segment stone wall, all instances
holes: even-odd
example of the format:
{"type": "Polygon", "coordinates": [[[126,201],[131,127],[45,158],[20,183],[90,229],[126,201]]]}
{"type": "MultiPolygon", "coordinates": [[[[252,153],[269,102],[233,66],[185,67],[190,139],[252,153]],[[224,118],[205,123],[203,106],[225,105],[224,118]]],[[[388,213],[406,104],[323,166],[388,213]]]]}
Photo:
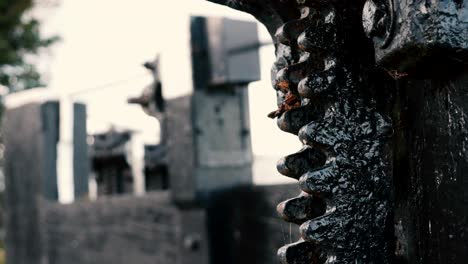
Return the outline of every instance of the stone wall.
{"type": "MultiPolygon", "coordinates": [[[[176,208],[170,204],[167,193],[154,193],[140,198],[127,196],[106,198],[93,202],[80,202],[69,205],[52,204],[47,202],[42,202],[41,226],[45,248],[43,254],[49,264],[81,264],[104,263],[122,264],[135,263],[143,264],[150,263],[176,263],[180,252],[178,245],[182,232],[179,223],[182,213],[176,208]]],[[[203,219],[203,215],[201,211],[198,218],[203,219]]]]}

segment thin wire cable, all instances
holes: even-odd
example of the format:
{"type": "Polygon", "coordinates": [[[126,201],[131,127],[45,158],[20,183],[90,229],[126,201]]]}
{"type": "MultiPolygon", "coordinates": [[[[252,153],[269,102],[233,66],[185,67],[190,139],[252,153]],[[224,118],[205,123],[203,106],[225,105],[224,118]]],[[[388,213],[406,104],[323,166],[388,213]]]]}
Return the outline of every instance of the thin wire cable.
{"type": "Polygon", "coordinates": [[[73,97],[81,95],[81,94],[90,93],[100,90],[108,88],[113,87],[139,79],[145,76],[148,76],[148,73],[142,73],[126,79],[124,79],[113,81],[99,85],[79,90],[80,91],[73,92],[68,94],[69,97],[73,97]]]}

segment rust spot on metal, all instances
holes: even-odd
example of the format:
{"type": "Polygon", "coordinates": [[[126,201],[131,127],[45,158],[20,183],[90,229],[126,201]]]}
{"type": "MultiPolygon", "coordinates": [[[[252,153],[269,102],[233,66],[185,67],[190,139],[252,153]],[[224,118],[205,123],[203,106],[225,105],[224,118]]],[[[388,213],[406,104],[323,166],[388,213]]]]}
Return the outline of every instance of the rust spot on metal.
{"type": "Polygon", "coordinates": [[[300,99],[293,94],[292,93],[288,93],[286,96],[285,100],[279,105],[277,110],[273,111],[268,114],[268,117],[273,118],[280,116],[283,113],[290,110],[297,108],[301,106],[301,102],[300,99]]]}
{"type": "Polygon", "coordinates": [[[289,82],[285,81],[287,80],[281,80],[283,81],[279,81],[277,84],[277,87],[282,90],[289,90],[289,82]]]}

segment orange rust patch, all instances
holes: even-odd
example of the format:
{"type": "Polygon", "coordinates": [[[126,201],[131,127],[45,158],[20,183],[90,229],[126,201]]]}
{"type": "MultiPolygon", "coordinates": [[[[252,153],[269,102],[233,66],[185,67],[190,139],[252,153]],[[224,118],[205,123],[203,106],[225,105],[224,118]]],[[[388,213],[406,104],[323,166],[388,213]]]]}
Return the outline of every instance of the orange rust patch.
{"type": "Polygon", "coordinates": [[[285,100],[279,105],[277,110],[274,111],[269,113],[268,116],[270,118],[274,118],[279,116],[284,112],[292,110],[301,106],[301,102],[298,97],[291,93],[288,93],[286,96],[285,100]]]}
{"type": "Polygon", "coordinates": [[[288,82],[284,80],[281,81],[280,80],[277,84],[277,87],[283,90],[288,90],[289,88],[289,82],[288,82]]]}

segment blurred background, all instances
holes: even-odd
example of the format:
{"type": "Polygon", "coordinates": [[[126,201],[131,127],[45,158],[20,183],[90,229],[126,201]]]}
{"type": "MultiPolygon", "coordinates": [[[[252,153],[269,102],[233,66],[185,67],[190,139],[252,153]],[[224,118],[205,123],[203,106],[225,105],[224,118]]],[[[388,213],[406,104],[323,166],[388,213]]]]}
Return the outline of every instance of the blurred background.
{"type": "MultiPolygon", "coordinates": [[[[205,194],[238,186],[279,185],[291,182],[276,171],[276,163],[284,154],[297,151],[301,146],[296,136],[279,131],[274,120],[267,118],[268,113],[277,109],[275,93],[271,86],[270,68],[274,60],[274,48],[267,30],[251,16],[204,0],[165,1],[157,0],[118,1],[104,0],[62,1],[58,0],[0,0],[0,77],[3,120],[2,141],[11,151],[0,172],[0,190],[2,194],[12,185],[6,213],[7,225],[18,216],[7,215],[23,202],[37,194],[60,204],[72,204],[83,200],[92,201],[116,195],[144,196],[148,192],[174,189],[167,199],[176,205],[189,204],[191,208],[208,208],[205,194]],[[38,120],[57,127],[37,139],[37,133],[29,134],[20,131],[34,130],[34,122],[38,120]],[[17,175],[16,166],[33,169],[37,159],[39,171],[17,175]],[[28,177],[41,178],[38,190],[31,190],[28,177]],[[38,145],[42,154],[27,152],[35,147],[35,140],[46,140],[38,145]],[[180,98],[187,98],[192,103],[184,108],[187,103],[180,98]],[[188,165],[187,157],[196,161],[188,165]],[[192,144],[185,142],[184,137],[190,138],[192,144]],[[228,132],[240,129],[241,134],[228,132]],[[43,158],[47,168],[41,167],[43,158]],[[19,176],[23,182],[14,182],[19,176]],[[43,113],[37,117],[30,113],[43,113]],[[54,157],[51,162],[44,157],[54,157]],[[28,110],[31,105],[38,108],[28,110]]],[[[11,263],[18,263],[22,251],[18,250],[20,238],[12,243],[11,263]]],[[[32,211],[52,210],[40,204],[32,211]]],[[[37,248],[29,257],[46,254],[37,248]]],[[[11,237],[20,236],[18,230],[8,231],[11,237]]],[[[47,238],[47,232],[40,227],[36,231],[47,238]]],[[[0,155],[3,161],[5,148],[2,144],[0,155]]],[[[94,259],[75,263],[97,263],[94,259]]],[[[276,197],[267,204],[275,207],[276,197]]],[[[5,224],[0,235],[5,239],[5,224]]],[[[213,260],[213,247],[208,245],[213,260]]],[[[35,215],[40,223],[45,219],[35,215]]],[[[201,222],[213,221],[209,217],[201,222]]]]}

